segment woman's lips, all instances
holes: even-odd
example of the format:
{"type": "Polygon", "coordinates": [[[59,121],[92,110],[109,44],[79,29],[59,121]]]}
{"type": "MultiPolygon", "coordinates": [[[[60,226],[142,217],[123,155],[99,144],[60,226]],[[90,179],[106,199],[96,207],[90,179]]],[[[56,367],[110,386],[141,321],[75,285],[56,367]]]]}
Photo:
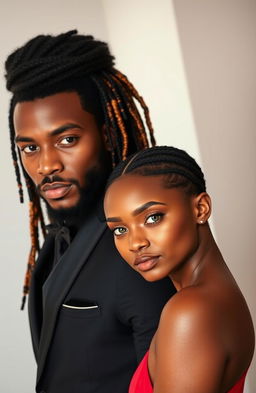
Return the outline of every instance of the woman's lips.
{"type": "Polygon", "coordinates": [[[63,183],[54,183],[52,184],[47,184],[42,187],[42,192],[47,200],[58,199],[65,197],[69,192],[72,186],[72,184],[68,183],[69,184],[63,183]]]}
{"type": "Polygon", "coordinates": [[[139,271],[145,272],[146,271],[150,270],[157,264],[159,257],[159,255],[155,256],[156,255],[151,255],[149,256],[145,256],[137,257],[135,260],[134,265],[136,265],[139,271]]]}

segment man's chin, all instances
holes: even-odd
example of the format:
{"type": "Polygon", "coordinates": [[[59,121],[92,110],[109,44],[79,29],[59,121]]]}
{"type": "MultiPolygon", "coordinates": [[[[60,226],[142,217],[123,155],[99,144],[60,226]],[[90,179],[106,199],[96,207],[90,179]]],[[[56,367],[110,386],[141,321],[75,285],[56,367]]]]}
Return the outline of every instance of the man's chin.
{"type": "Polygon", "coordinates": [[[69,204],[65,203],[55,203],[50,205],[47,201],[45,201],[46,205],[47,212],[51,222],[57,222],[62,225],[65,224],[69,223],[69,225],[76,223],[78,220],[82,210],[79,201],[74,205],[69,204]]]}
{"type": "Polygon", "coordinates": [[[69,197],[48,201],[44,197],[43,199],[45,203],[49,218],[52,223],[56,222],[63,225],[79,227],[87,218],[92,212],[104,194],[104,190],[108,175],[108,167],[103,166],[100,172],[98,168],[94,168],[86,174],[85,182],[86,186],[82,188],[78,186],[78,193],[73,194],[69,193],[69,197]]]}
{"type": "Polygon", "coordinates": [[[49,206],[49,209],[57,212],[60,211],[67,211],[70,209],[76,209],[79,203],[79,199],[74,201],[67,200],[63,199],[49,200],[44,199],[45,202],[47,206],[47,209],[49,206]]]}
{"type": "Polygon", "coordinates": [[[43,199],[46,205],[46,209],[51,223],[58,223],[61,225],[79,227],[86,218],[94,208],[98,201],[99,195],[96,193],[93,195],[87,192],[87,190],[81,190],[80,194],[80,198],[72,201],[56,200],[49,203],[47,200],[43,199]]]}

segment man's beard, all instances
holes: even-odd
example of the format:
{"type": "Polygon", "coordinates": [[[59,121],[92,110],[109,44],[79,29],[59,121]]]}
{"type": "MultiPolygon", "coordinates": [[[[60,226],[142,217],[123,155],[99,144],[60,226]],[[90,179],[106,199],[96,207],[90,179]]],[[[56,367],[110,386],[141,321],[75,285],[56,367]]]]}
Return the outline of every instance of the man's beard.
{"type": "Polygon", "coordinates": [[[53,209],[45,199],[44,200],[49,218],[51,223],[56,223],[67,226],[71,228],[78,229],[92,212],[99,202],[103,197],[106,183],[109,173],[109,169],[105,166],[105,170],[101,167],[96,167],[87,172],[85,176],[85,187],[81,187],[77,182],[73,180],[73,183],[75,183],[79,191],[80,195],[79,202],[78,200],[77,204],[69,208],[65,208],[53,209]]]}

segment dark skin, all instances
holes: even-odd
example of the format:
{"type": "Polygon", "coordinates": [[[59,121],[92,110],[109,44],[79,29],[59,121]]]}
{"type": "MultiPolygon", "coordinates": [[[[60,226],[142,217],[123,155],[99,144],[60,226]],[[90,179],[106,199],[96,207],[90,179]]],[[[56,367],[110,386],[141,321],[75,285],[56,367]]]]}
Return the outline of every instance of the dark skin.
{"type": "Polygon", "coordinates": [[[14,114],[14,122],[16,137],[16,142],[20,150],[22,163],[26,171],[38,189],[40,194],[52,209],[70,209],[78,204],[80,197],[80,189],[86,187],[86,174],[93,169],[100,168],[100,154],[105,147],[94,115],[83,109],[77,92],[64,92],[31,101],[18,103],[15,107],[14,114]]]}
{"type": "Polygon", "coordinates": [[[123,258],[148,281],[155,281],[167,276],[172,280],[178,292],[169,301],[163,309],[158,328],[150,345],[148,364],[149,372],[155,393],[225,393],[235,384],[251,362],[254,348],[254,332],[251,318],[247,305],[214,240],[207,222],[211,213],[211,201],[207,192],[191,197],[180,188],[164,189],[162,176],[147,177],[129,174],[120,177],[108,188],[105,198],[104,206],[109,228],[113,231],[116,247],[123,258]]]}

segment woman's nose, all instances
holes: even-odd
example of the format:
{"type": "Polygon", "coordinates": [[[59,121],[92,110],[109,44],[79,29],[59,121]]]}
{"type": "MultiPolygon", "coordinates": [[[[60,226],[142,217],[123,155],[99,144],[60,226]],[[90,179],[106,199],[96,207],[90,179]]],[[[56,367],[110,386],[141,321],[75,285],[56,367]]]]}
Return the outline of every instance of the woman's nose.
{"type": "Polygon", "coordinates": [[[146,236],[145,236],[142,231],[141,233],[134,234],[130,236],[130,238],[129,247],[130,251],[137,252],[142,249],[148,247],[150,243],[146,236]]]}

